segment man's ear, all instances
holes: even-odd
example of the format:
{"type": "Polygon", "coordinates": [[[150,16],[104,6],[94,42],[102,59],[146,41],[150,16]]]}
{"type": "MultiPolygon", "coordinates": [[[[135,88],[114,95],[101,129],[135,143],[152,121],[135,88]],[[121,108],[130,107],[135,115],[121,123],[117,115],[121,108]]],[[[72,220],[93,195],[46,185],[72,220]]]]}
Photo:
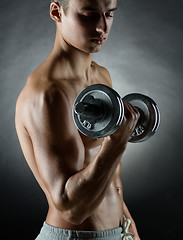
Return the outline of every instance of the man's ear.
{"type": "Polygon", "coordinates": [[[50,17],[56,22],[61,22],[61,9],[60,5],[56,2],[52,2],[50,5],[50,17]]]}

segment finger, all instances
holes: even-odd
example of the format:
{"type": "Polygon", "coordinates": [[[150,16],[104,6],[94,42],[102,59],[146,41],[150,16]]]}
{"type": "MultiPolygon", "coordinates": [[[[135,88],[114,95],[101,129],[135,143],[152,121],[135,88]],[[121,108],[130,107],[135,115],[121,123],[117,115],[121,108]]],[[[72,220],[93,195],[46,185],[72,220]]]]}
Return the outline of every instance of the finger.
{"type": "Polygon", "coordinates": [[[130,103],[126,102],[124,102],[124,113],[126,117],[131,115],[130,114],[130,113],[132,109],[131,110],[130,103]]]}
{"type": "Polygon", "coordinates": [[[125,108],[124,114],[127,118],[131,118],[131,117],[135,120],[137,119],[138,120],[140,116],[140,115],[139,111],[135,108],[129,103],[128,102],[124,102],[124,110],[125,108]]]}
{"type": "Polygon", "coordinates": [[[129,103],[128,102],[128,106],[131,111],[137,113],[135,114],[139,114],[139,113],[138,109],[133,106],[129,103]]]}

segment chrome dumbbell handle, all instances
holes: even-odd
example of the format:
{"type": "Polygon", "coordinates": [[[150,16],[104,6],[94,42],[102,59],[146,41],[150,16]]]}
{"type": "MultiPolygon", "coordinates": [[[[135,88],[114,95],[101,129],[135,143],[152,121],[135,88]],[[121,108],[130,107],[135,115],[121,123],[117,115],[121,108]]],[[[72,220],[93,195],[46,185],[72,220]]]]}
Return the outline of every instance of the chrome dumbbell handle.
{"type": "Polygon", "coordinates": [[[86,101],[76,103],[74,107],[74,110],[77,115],[84,116],[86,118],[91,118],[93,120],[98,121],[102,119],[105,115],[105,110],[104,103],[103,101],[99,99],[95,99],[94,97],[90,96],[90,98],[86,99],[84,100],[86,101]]]}

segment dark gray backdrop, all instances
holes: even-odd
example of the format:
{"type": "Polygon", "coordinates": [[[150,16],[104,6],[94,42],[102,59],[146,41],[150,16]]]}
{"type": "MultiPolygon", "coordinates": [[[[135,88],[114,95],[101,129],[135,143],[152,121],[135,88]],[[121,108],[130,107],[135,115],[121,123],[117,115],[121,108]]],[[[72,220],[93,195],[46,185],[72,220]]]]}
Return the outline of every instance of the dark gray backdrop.
{"type": "MultiPolygon", "coordinates": [[[[181,236],[182,222],[183,183],[182,124],[183,117],[182,110],[182,96],[183,86],[182,82],[183,72],[183,17],[182,13],[183,5],[183,0],[118,0],[118,6],[112,31],[109,39],[102,51],[94,56],[94,60],[110,70],[114,88],[123,96],[130,92],[139,92],[149,95],[158,103],[161,113],[161,124],[158,133],[147,142],[139,144],[130,144],[122,160],[123,165],[122,178],[124,185],[124,198],[136,222],[142,239],[176,239],[181,236]]],[[[0,44],[1,48],[0,57],[0,82],[0,93],[1,101],[0,108],[1,114],[0,129],[1,133],[0,146],[0,182],[1,192],[0,203],[1,229],[11,236],[16,236],[20,239],[32,240],[37,235],[46,216],[47,203],[44,196],[27,165],[22,154],[16,134],[14,124],[15,103],[18,96],[25,83],[28,76],[49,54],[54,44],[55,25],[49,17],[49,0],[30,1],[14,0],[14,1],[1,1],[1,25],[0,44]]]]}

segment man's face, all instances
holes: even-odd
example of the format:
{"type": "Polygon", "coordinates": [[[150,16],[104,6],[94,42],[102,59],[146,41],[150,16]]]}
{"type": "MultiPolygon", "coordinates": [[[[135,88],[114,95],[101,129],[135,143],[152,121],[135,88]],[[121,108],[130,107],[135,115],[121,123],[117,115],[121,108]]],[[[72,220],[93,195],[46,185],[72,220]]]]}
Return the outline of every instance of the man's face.
{"type": "Polygon", "coordinates": [[[116,10],[117,0],[70,0],[66,15],[64,15],[62,10],[62,18],[61,23],[58,27],[60,28],[62,35],[63,39],[69,44],[82,51],[88,53],[98,52],[102,47],[102,46],[106,41],[108,37],[113,21],[114,11],[116,10]]]}

